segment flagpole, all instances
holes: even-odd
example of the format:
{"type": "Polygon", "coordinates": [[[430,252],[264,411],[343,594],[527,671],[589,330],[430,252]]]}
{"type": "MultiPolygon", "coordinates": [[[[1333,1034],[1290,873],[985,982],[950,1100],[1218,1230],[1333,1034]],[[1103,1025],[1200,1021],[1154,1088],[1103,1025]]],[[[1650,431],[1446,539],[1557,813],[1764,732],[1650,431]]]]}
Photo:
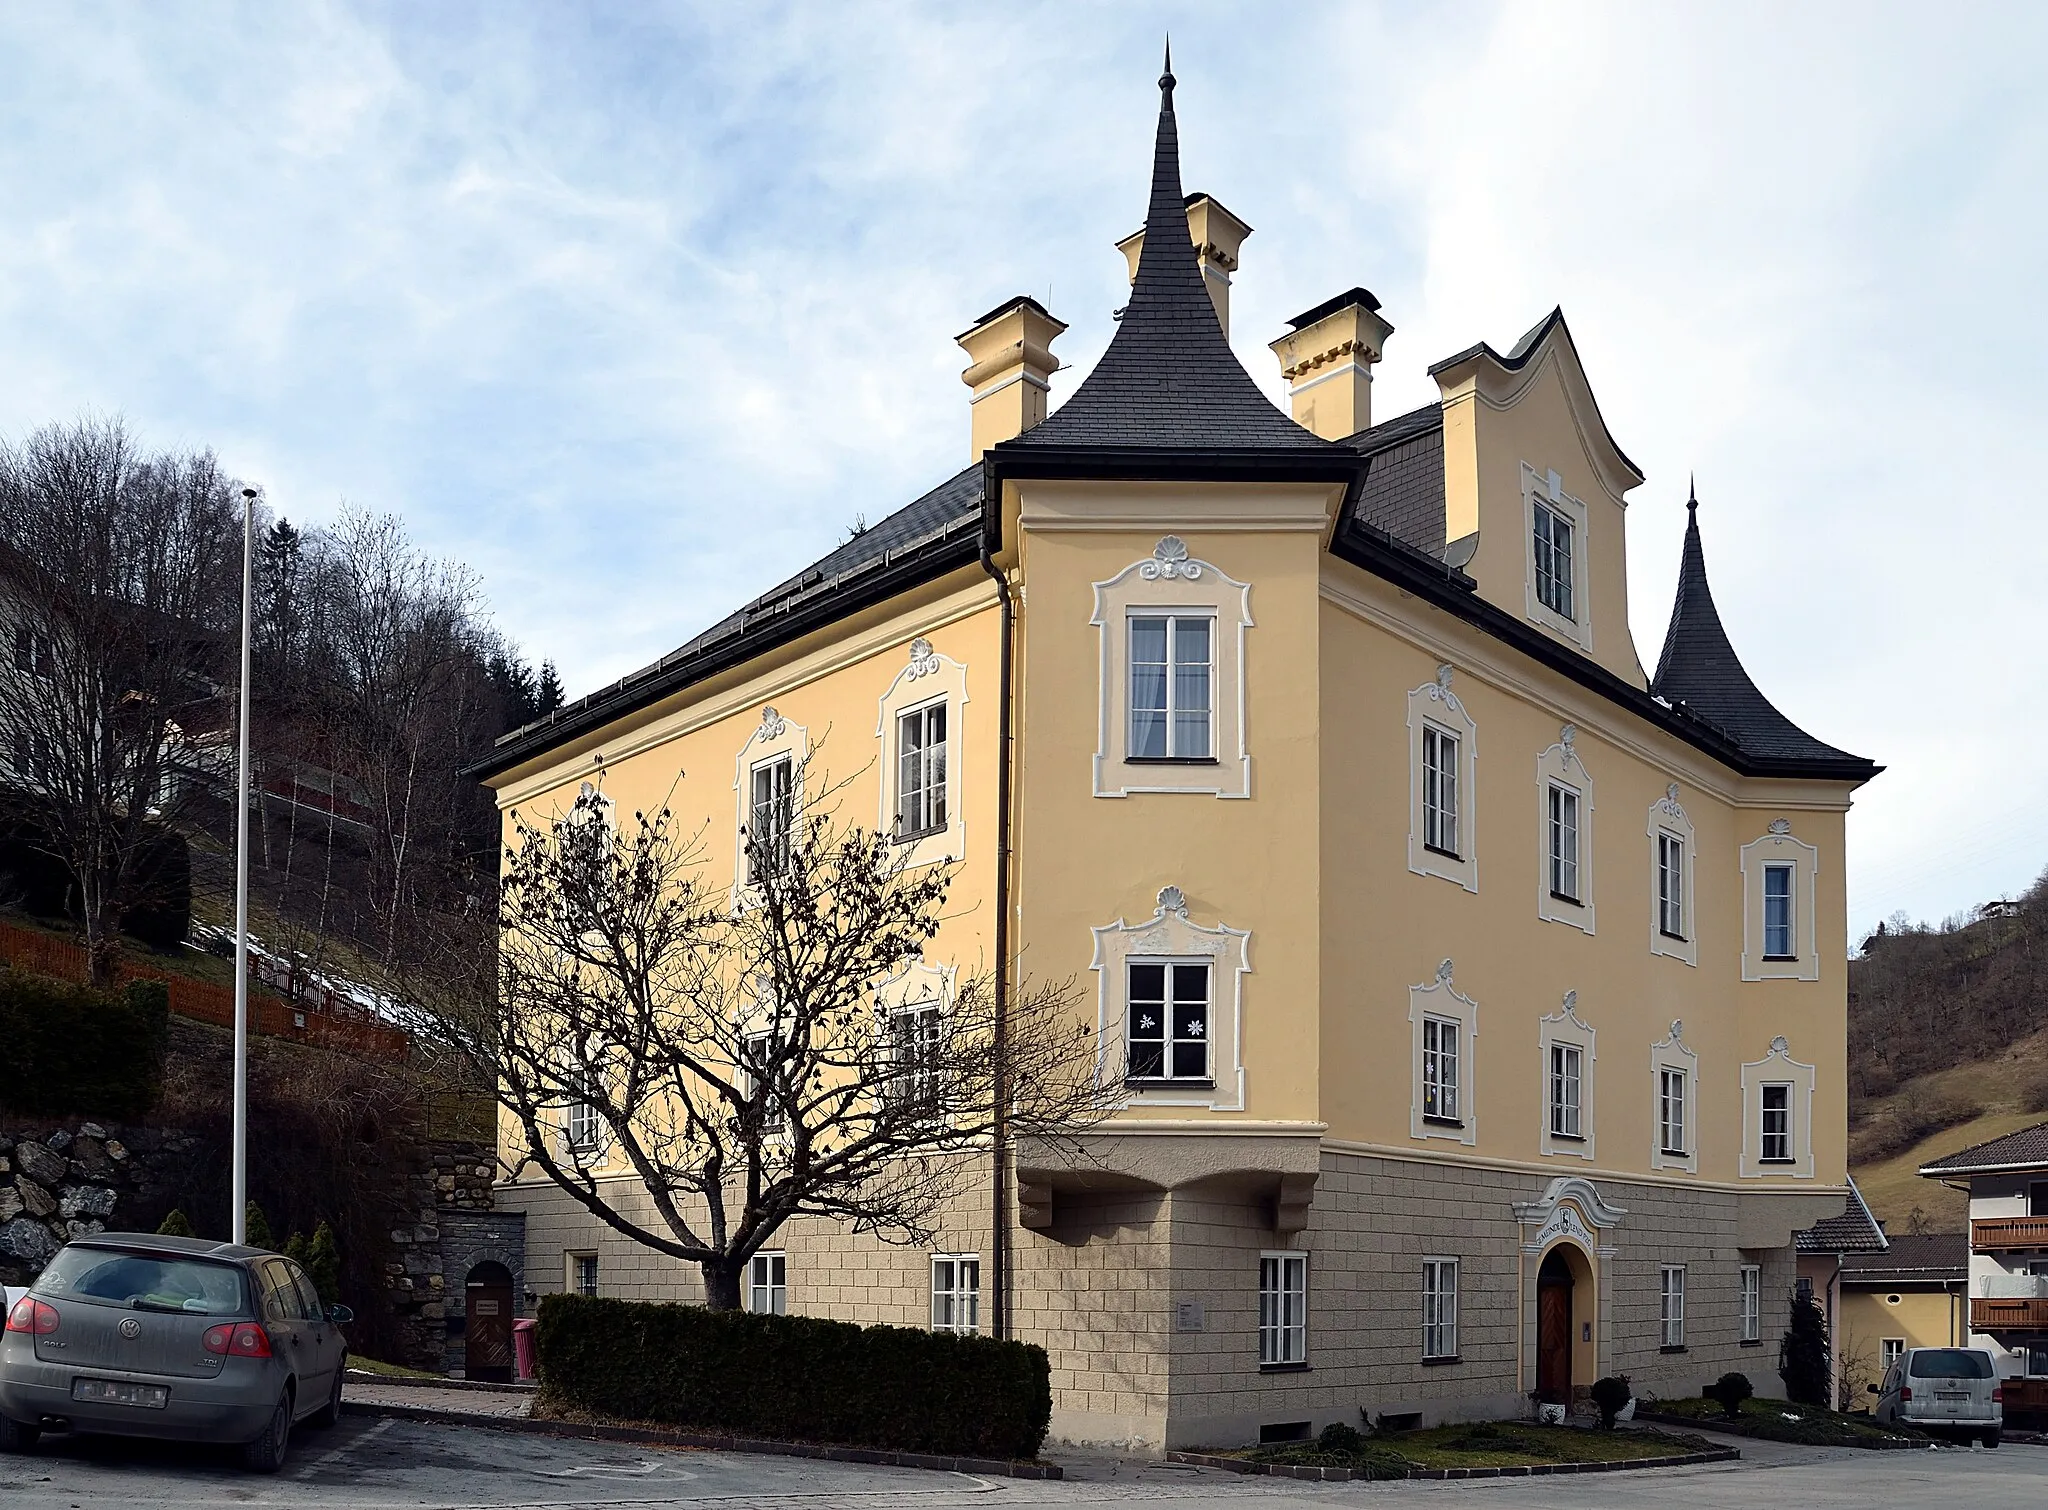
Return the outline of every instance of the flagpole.
{"type": "Polygon", "coordinates": [[[247,1240],[247,1112],[249,807],[251,780],[250,724],[254,556],[254,488],[242,490],[244,512],[243,590],[240,658],[239,737],[235,863],[234,1060],[231,1225],[232,1241],[239,1246],[247,1240]]]}

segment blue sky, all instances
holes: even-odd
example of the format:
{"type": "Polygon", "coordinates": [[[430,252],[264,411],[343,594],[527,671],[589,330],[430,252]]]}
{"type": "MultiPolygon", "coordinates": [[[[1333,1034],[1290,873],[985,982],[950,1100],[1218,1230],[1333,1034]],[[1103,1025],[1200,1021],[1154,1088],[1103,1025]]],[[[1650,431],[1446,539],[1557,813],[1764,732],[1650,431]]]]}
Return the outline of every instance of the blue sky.
{"type": "Polygon", "coordinates": [[[572,5],[17,4],[0,9],[0,434],[96,407],[163,444],[209,444],[290,516],[319,523],[346,502],[401,513],[421,541],[480,570],[500,625],[580,692],[647,661],[966,462],[967,411],[954,335],[1001,298],[1028,291],[1070,322],[1056,402],[1101,351],[1126,290],[1114,241],[1141,219],[1160,33],[1174,29],[1185,177],[1255,225],[1233,298],[1234,339],[1250,372],[1278,392],[1269,341],[1289,315],[1357,282],[1374,289],[1395,326],[1375,398],[1386,415],[1432,398],[1427,364],[1480,338],[1502,346],[1562,302],[1615,436],[1651,477],[1631,507],[1632,618],[1640,653],[1653,662],[1669,606],[1688,471],[1697,471],[1716,595],[1738,646],[1763,689],[1816,734],[1890,765],[1851,817],[1852,929],[1899,909],[1933,917],[2024,888],[2048,861],[2048,655],[2039,626],[2048,555],[2042,413],[2048,162],[2048,12],[2028,7],[1512,5],[572,5]]]}

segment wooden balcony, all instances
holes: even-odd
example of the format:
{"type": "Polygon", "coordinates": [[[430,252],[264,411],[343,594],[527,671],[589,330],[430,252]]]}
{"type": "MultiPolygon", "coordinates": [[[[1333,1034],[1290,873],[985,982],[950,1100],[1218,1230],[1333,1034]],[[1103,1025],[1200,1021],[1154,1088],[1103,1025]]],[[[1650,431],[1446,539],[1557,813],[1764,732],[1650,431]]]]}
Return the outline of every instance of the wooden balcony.
{"type": "Polygon", "coordinates": [[[2048,1331],[2048,1298],[2001,1298],[1971,1297],[1971,1330],[1986,1333],[2025,1331],[2048,1331]]]}
{"type": "Polygon", "coordinates": [[[2048,1247],[2048,1216],[1974,1219],[1971,1223],[1971,1243],[1974,1251],[1987,1253],[2048,1247]]]}

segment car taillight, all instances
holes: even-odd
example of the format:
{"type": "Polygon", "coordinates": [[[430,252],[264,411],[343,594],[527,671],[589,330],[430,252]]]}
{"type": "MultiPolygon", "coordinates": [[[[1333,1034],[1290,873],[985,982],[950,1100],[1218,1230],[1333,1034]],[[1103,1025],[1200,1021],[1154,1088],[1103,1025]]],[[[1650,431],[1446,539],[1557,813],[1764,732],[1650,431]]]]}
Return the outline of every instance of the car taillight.
{"type": "Polygon", "coordinates": [[[1901,1387],[1900,1394],[1900,1398],[1901,1402],[1910,1402],[1913,1397],[1911,1386],[1901,1387]]]}
{"type": "Polygon", "coordinates": [[[9,1311],[5,1327],[6,1331],[43,1336],[50,1335],[58,1330],[61,1318],[55,1308],[32,1297],[23,1296],[9,1311]]]}
{"type": "Polygon", "coordinates": [[[2003,1398],[2003,1393],[2002,1386],[1994,1386],[1991,1398],[1993,1404],[2002,1404],[2003,1398]]]}
{"type": "Polygon", "coordinates": [[[206,1352],[216,1355],[266,1358],[272,1356],[271,1344],[266,1331],[261,1325],[250,1322],[217,1325],[208,1329],[202,1336],[202,1346],[206,1352]]]}

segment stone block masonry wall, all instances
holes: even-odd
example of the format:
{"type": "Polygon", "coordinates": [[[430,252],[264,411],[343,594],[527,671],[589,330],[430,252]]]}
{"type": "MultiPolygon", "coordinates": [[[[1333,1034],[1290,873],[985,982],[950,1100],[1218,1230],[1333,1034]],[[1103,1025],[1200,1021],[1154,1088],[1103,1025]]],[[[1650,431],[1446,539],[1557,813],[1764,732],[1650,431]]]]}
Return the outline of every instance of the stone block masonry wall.
{"type": "Polygon", "coordinates": [[[193,1158],[201,1151],[200,1139],[181,1132],[80,1121],[0,1124],[0,1282],[27,1285],[66,1240],[107,1230],[153,1230],[161,1221],[193,1158]]]}

